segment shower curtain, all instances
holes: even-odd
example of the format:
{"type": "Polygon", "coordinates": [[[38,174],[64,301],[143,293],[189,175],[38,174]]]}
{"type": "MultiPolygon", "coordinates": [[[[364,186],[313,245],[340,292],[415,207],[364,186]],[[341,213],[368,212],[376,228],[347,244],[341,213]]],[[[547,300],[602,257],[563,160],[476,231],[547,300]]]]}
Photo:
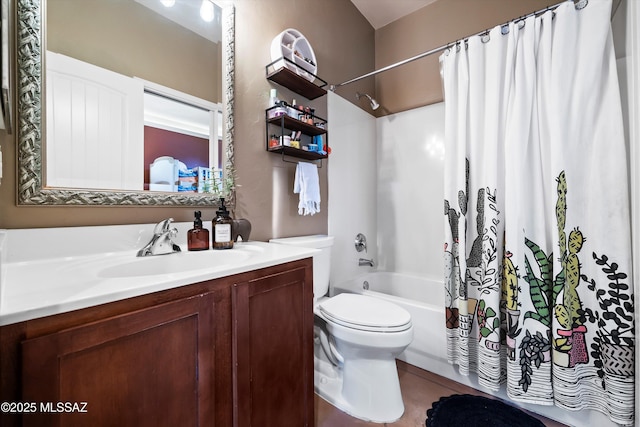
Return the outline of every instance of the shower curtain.
{"type": "Polygon", "coordinates": [[[628,178],[620,99],[610,26],[611,0],[592,0],[580,11],[569,1],[543,14],[494,28],[487,35],[475,36],[449,49],[441,58],[445,105],[445,271],[447,350],[450,363],[456,364],[462,374],[477,373],[480,384],[495,391],[505,382],[509,397],[515,401],[559,406],[570,410],[593,409],[606,413],[616,424],[633,424],[634,402],[634,331],[628,178]]]}

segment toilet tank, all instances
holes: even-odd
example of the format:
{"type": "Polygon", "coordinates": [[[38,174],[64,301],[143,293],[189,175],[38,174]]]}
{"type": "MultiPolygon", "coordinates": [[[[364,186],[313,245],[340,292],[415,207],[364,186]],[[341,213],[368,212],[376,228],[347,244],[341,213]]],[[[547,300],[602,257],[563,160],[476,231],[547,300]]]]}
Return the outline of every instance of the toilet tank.
{"type": "Polygon", "coordinates": [[[307,236],[302,236],[283,238],[272,239],[268,242],[309,248],[319,249],[321,252],[313,256],[313,279],[314,301],[328,293],[329,289],[331,250],[334,240],[334,236],[320,235],[311,235],[307,236]]]}

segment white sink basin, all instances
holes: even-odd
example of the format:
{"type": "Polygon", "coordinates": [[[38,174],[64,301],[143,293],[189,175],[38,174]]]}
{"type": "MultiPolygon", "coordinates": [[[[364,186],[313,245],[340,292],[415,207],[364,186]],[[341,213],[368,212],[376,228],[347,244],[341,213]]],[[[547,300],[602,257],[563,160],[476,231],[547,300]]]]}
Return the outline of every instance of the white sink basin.
{"type": "Polygon", "coordinates": [[[206,250],[204,251],[182,252],[170,254],[127,259],[120,263],[98,270],[97,275],[102,278],[120,278],[174,274],[202,270],[218,270],[237,265],[247,260],[251,255],[249,251],[229,250],[206,250]]]}
{"type": "MultiPolygon", "coordinates": [[[[125,226],[77,227],[53,229],[9,230],[0,231],[0,250],[7,259],[0,263],[0,325],[8,324],[89,307],[246,272],[313,256],[318,250],[261,242],[246,242],[234,244],[233,249],[223,250],[186,251],[186,241],[177,241],[184,251],[179,253],[146,257],[136,257],[137,252],[154,225],[144,225],[144,233],[138,225],[125,226]],[[35,248],[29,242],[42,242],[35,248]],[[6,253],[8,246],[13,249],[6,253]]],[[[183,236],[190,227],[191,223],[177,224],[183,236]]]]}

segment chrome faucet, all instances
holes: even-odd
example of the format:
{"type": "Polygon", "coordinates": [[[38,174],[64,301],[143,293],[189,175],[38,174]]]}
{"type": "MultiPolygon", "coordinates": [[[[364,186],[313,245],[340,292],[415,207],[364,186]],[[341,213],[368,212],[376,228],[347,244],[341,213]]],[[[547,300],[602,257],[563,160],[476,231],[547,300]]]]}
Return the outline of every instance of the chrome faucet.
{"type": "Polygon", "coordinates": [[[373,267],[374,266],[374,262],[373,259],[371,259],[359,258],[359,266],[369,266],[373,267]]]}
{"type": "Polygon", "coordinates": [[[171,228],[171,223],[173,222],[173,218],[168,218],[155,225],[153,237],[151,239],[143,248],[138,251],[137,256],[140,257],[173,253],[182,251],[180,247],[171,240],[177,235],[177,230],[175,227],[171,228]]]}

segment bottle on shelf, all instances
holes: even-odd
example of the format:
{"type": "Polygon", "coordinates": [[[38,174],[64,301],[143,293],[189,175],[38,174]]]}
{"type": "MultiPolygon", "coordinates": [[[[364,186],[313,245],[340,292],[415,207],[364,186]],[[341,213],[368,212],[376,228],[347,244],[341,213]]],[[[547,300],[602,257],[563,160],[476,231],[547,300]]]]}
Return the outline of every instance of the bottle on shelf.
{"type": "Polygon", "coordinates": [[[273,87],[270,91],[269,104],[269,108],[274,107],[279,104],[280,101],[279,100],[277,97],[277,90],[274,88],[273,87]]]}

